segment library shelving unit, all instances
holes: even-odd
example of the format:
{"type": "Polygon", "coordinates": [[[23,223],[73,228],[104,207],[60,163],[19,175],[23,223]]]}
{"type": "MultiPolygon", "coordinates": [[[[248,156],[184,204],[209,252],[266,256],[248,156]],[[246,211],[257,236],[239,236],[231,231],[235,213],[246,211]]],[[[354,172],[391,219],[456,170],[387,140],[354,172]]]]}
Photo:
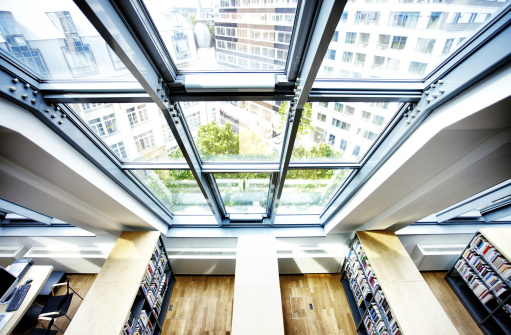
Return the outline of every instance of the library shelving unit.
{"type": "Polygon", "coordinates": [[[419,334],[459,334],[446,314],[394,232],[390,231],[367,231],[357,233],[351,244],[350,250],[344,266],[341,281],[345,290],[359,335],[374,334],[402,335],[419,334]]]}
{"type": "Polygon", "coordinates": [[[486,334],[511,334],[511,262],[511,229],[481,229],[472,239],[457,261],[447,274],[445,278],[481,329],[486,334]]]}
{"type": "Polygon", "coordinates": [[[159,232],[123,232],[119,238],[77,312],[66,331],[66,335],[88,334],[155,335],[161,334],[164,320],[175,280],[162,239],[159,232]]]}

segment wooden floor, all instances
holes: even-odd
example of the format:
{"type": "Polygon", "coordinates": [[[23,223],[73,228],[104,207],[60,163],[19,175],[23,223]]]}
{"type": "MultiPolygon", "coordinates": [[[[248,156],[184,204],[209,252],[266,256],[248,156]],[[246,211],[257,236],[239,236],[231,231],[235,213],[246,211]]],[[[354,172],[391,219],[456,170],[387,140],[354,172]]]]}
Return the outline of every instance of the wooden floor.
{"type": "Polygon", "coordinates": [[[347,334],[357,334],[355,326],[344,290],[340,281],[340,274],[307,274],[305,275],[296,275],[280,276],[281,292],[283,306],[285,334],[293,335],[302,334],[314,335],[347,334]],[[309,307],[312,303],[312,309],[309,307]]]}
{"type": "Polygon", "coordinates": [[[173,309],[167,312],[163,326],[162,335],[173,335],[190,334],[211,335],[230,334],[231,329],[234,288],[234,276],[176,276],[176,282],[171,296],[170,303],[173,309]]]}
{"type": "Polygon", "coordinates": [[[421,273],[445,311],[460,334],[467,335],[483,335],[482,332],[466,309],[448,284],[444,279],[446,272],[423,272],[421,273]]]}
{"type": "MultiPolygon", "coordinates": [[[[308,274],[280,276],[281,294],[283,306],[285,333],[289,335],[298,334],[351,334],[356,335],[355,327],[342,285],[339,280],[339,274],[308,274]]],[[[230,335],[234,289],[234,276],[178,276],[170,301],[173,310],[167,312],[162,334],[167,335],[189,334],[212,335],[230,335]]],[[[422,272],[423,276],[460,334],[467,335],[481,335],[482,333],[455,294],[444,279],[445,272],[422,272]]],[[[69,275],[71,286],[84,298],[97,275],[69,275]]],[[[74,296],[68,315],[72,318],[79,307],[81,300],[74,296]]],[[[64,332],[70,322],[63,316],[56,323],[64,332]]]]}

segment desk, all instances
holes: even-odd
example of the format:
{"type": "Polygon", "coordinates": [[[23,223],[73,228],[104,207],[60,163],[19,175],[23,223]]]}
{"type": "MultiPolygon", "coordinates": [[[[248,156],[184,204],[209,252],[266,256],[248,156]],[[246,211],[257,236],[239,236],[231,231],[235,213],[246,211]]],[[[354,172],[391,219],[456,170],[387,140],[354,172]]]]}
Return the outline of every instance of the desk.
{"type": "MultiPolygon", "coordinates": [[[[33,265],[29,270],[23,278],[18,285],[24,284],[27,279],[30,278],[32,279],[31,287],[26,296],[23,302],[17,311],[9,312],[14,314],[4,328],[0,331],[0,335],[6,335],[10,334],[20,320],[31,305],[37,296],[53,269],[53,266],[41,266],[33,265]]],[[[8,304],[0,305],[0,313],[6,313],[5,310],[8,304]]]]}

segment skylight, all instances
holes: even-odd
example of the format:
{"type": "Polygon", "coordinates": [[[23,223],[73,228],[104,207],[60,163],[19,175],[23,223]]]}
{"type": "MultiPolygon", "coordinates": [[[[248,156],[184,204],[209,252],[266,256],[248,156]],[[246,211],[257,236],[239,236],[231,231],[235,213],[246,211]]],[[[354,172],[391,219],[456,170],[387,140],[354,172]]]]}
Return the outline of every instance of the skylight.
{"type": "Polygon", "coordinates": [[[475,32],[491,19],[507,3],[503,1],[420,1],[406,0],[394,1],[390,0],[378,1],[353,0],[348,2],[337,27],[318,74],[318,78],[373,78],[396,79],[422,79],[463,44],[475,32]]]}
{"type": "Polygon", "coordinates": [[[144,2],[177,68],[182,71],[241,70],[282,71],[285,67],[295,20],[297,0],[285,1],[269,1],[262,4],[256,1],[238,0],[198,0],[185,2],[177,1],[171,1],[145,0],[144,2]]]}

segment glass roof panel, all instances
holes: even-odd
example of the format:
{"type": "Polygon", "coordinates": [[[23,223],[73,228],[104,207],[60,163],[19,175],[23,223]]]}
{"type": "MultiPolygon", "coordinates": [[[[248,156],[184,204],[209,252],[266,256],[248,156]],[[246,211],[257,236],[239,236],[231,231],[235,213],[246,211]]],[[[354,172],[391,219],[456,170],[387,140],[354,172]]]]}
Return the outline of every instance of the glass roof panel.
{"type": "Polygon", "coordinates": [[[277,109],[280,104],[273,102],[257,101],[253,102],[239,101],[220,102],[187,102],[181,103],[181,108],[198,150],[203,161],[234,161],[238,162],[247,161],[276,161],[280,159],[282,143],[275,143],[274,136],[277,129],[273,127],[274,120],[281,119],[277,109]]]}
{"type": "Polygon", "coordinates": [[[132,170],[132,173],[147,187],[154,193],[158,198],[171,212],[181,214],[197,214],[195,215],[211,214],[211,211],[203,195],[192,174],[189,170],[132,170]]]}
{"type": "Polygon", "coordinates": [[[306,103],[302,116],[291,158],[291,162],[306,161],[310,162],[319,161],[352,162],[360,162],[369,149],[399,109],[402,103],[386,103],[318,102],[306,103]]]}
{"type": "Polygon", "coordinates": [[[282,71],[285,66],[295,19],[297,0],[254,1],[244,0],[211,0],[173,1],[143,0],[174,62],[179,70],[205,71],[210,70],[259,70],[282,71]]]}
{"type": "Polygon", "coordinates": [[[121,161],[156,162],[186,162],[165,118],[155,103],[82,103],[80,104],[70,104],[71,108],[75,111],[96,135],[106,144],[121,161]]]}
{"type": "Polygon", "coordinates": [[[48,1],[31,0],[27,1],[3,0],[0,4],[0,53],[28,70],[41,79],[109,79],[136,80],[74,3],[70,0],[48,1]]]}
{"type": "Polygon", "coordinates": [[[269,188],[270,180],[270,173],[217,173],[214,174],[227,214],[237,213],[260,214],[265,214],[266,212],[269,188]]]}
{"type": "Polygon", "coordinates": [[[451,54],[473,33],[481,28],[500,9],[506,5],[506,1],[469,1],[461,0],[439,1],[404,0],[382,0],[378,1],[352,0],[347,3],[317,76],[319,78],[372,78],[395,79],[422,79],[451,54]]]}
{"type": "Polygon", "coordinates": [[[320,214],[326,205],[348,177],[352,173],[353,169],[301,169],[299,170],[289,170],[285,182],[279,205],[277,211],[278,214],[320,214]]]}

